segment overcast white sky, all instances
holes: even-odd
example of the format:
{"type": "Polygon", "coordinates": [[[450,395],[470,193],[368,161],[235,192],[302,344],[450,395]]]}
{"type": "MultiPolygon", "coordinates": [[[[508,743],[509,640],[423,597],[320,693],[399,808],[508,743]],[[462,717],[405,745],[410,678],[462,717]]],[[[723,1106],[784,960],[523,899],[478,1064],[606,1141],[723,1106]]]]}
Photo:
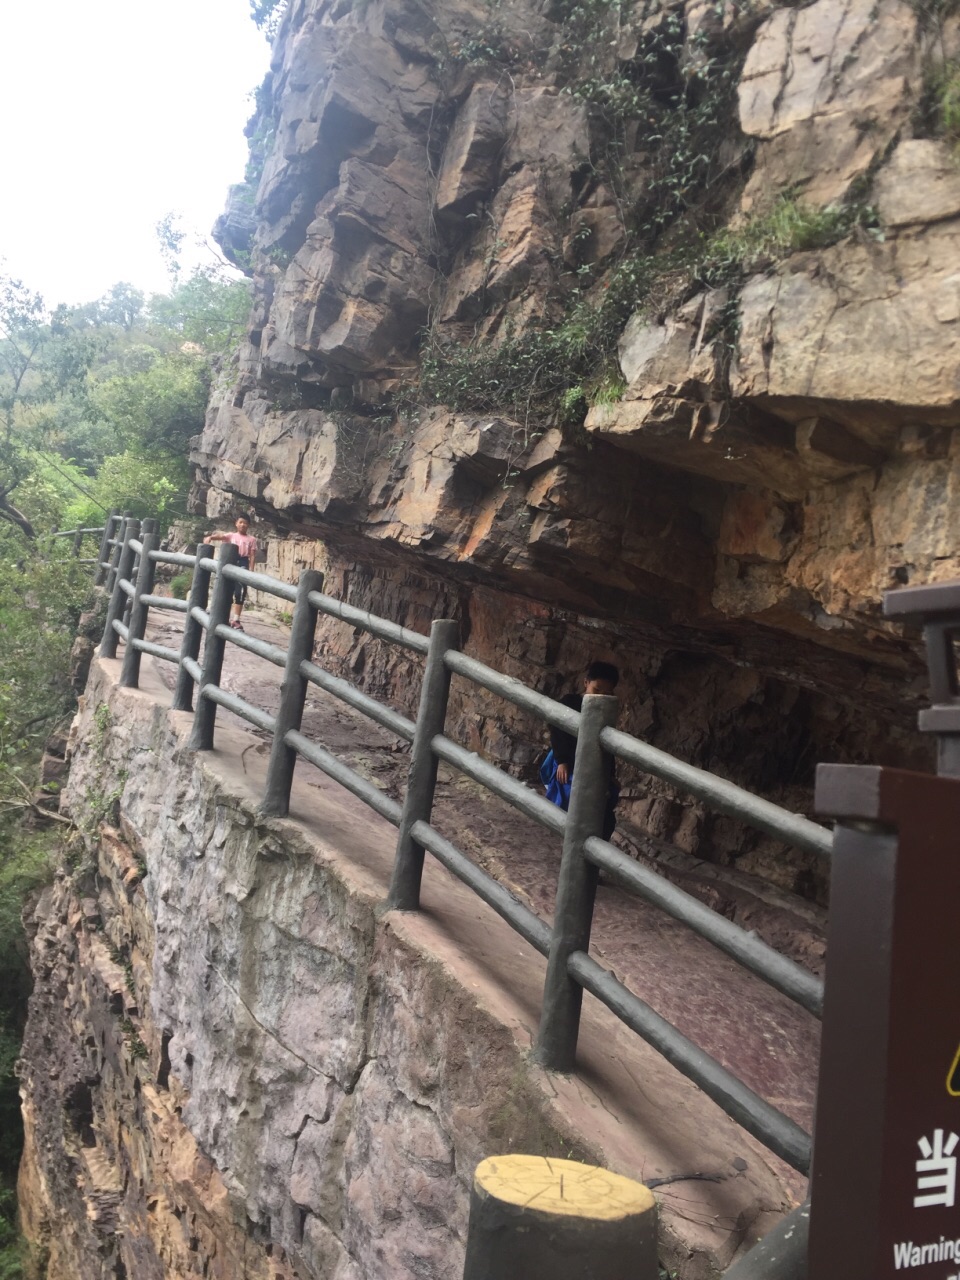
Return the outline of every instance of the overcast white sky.
{"type": "Polygon", "coordinates": [[[247,96],[264,76],[270,58],[267,43],[250,18],[246,0],[0,0],[0,268],[20,277],[50,304],[90,302],[122,279],[148,292],[166,290],[168,281],[156,247],[155,223],[169,211],[182,212],[185,223],[206,234],[223,205],[229,183],[241,180],[247,155],[243,127],[253,108],[247,96]]]}

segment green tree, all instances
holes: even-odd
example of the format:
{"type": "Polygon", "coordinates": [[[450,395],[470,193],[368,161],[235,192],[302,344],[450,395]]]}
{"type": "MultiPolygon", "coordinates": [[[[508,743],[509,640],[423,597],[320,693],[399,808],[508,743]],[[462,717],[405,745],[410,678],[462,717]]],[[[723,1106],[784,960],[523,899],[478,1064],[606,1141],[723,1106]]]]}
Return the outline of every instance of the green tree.
{"type": "Polygon", "coordinates": [[[250,0],[250,6],[251,16],[258,28],[264,32],[268,39],[273,39],[277,32],[287,7],[287,0],[250,0]]]}
{"type": "Polygon", "coordinates": [[[154,352],[152,359],[143,354],[143,367],[116,373],[101,380],[92,379],[89,394],[92,407],[99,419],[107,423],[124,449],[140,452],[147,458],[165,458],[178,461],[185,459],[189,438],[202,428],[210,385],[210,364],[199,351],[177,351],[170,353],[154,352]]]}
{"type": "Polygon", "coordinates": [[[118,282],[99,299],[76,309],[76,315],[87,319],[96,326],[115,326],[128,332],[138,326],[142,321],[146,304],[146,298],[143,292],[125,282],[118,282]]]}
{"type": "Polygon", "coordinates": [[[17,527],[26,538],[36,538],[36,530],[19,498],[20,488],[33,472],[36,450],[43,448],[45,432],[72,395],[81,394],[87,372],[99,349],[98,339],[73,322],[66,308],[58,308],[52,315],[47,312],[41,296],[28,289],[21,281],[0,274],[0,518],[17,527]]]}
{"type": "Polygon", "coordinates": [[[150,305],[150,316],[154,323],[182,335],[184,340],[197,345],[208,355],[224,354],[237,346],[244,332],[250,309],[250,286],[248,280],[232,278],[226,270],[217,266],[198,269],[186,280],[174,284],[169,294],[155,297],[150,305]]]}

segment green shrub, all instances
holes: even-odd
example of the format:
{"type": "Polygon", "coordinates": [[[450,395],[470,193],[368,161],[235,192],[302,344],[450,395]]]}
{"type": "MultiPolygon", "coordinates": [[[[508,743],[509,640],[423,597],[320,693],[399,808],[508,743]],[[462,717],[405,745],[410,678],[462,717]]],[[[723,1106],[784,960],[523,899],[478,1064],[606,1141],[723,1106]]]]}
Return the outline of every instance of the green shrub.
{"type": "MultiPolygon", "coordinates": [[[[424,398],[463,410],[508,413],[524,424],[527,437],[543,419],[569,424],[581,420],[588,405],[613,403],[625,390],[616,358],[616,345],[630,316],[641,308],[652,316],[703,286],[736,285],[753,266],[764,260],[780,260],[792,252],[830,245],[859,228],[878,234],[875,210],[859,203],[818,209],[784,196],[769,213],[750,220],[739,230],[723,230],[711,236],[692,234],[686,244],[654,256],[641,249],[627,255],[593,289],[572,293],[566,315],[552,325],[531,326],[518,333],[508,331],[497,343],[486,339],[461,345],[430,334],[421,354],[420,392],[424,398]]],[[[732,322],[737,300],[733,297],[722,323],[732,322]]]]}
{"type": "Polygon", "coordinates": [[[178,574],[172,578],[169,585],[171,593],[174,598],[182,600],[187,598],[192,584],[192,575],[188,572],[178,574]]]}
{"type": "Polygon", "coordinates": [[[732,274],[741,274],[760,259],[779,260],[794,252],[829,246],[859,228],[878,234],[877,216],[873,207],[857,203],[831,205],[821,208],[805,205],[793,196],[783,196],[769,212],[752,218],[741,228],[723,230],[704,240],[696,267],[698,277],[708,283],[724,281],[732,274]]]}
{"type": "Polygon", "coordinates": [[[960,159],[960,61],[949,61],[943,65],[930,81],[928,96],[932,130],[938,136],[942,137],[950,146],[956,159],[960,159]]]}

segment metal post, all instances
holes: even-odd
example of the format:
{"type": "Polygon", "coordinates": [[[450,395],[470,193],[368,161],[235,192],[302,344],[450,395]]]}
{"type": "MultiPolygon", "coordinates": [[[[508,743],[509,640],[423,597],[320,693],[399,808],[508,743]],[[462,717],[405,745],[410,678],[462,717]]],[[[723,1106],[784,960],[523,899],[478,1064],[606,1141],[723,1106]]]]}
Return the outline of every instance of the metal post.
{"type": "Polygon", "coordinates": [[[219,685],[222,669],[226,642],[223,638],[216,635],[216,627],[229,623],[230,609],[235,584],[223,575],[223,568],[236,563],[239,553],[235,544],[225,543],[220,546],[217,559],[218,573],[209,614],[209,623],[204,648],[203,664],[192,732],[189,745],[192,750],[212,750],[214,745],[214,734],[217,706],[213,701],[202,696],[203,688],[208,685],[219,685]]]}
{"type": "Polygon", "coordinates": [[[199,656],[204,630],[192,613],[194,608],[205,610],[208,602],[210,577],[214,567],[214,549],[212,545],[203,544],[197,547],[197,557],[187,603],[189,608],[185,618],[176,686],[172,706],[174,710],[192,712],[194,681],[185,664],[185,660],[196,662],[199,656]]]}
{"type": "Polygon", "coordinates": [[[112,592],[108,608],[103,636],[100,647],[100,657],[105,658],[115,658],[119,636],[114,627],[114,622],[122,618],[127,601],[126,593],[120,588],[120,581],[129,578],[135,555],[131,540],[137,538],[139,533],[139,520],[125,519],[123,541],[119,546],[115,565],[112,570],[113,576],[112,592]]]}
{"type": "Polygon", "coordinates": [[[485,1158],[474,1173],[463,1280],[655,1280],[660,1273],[657,1258],[657,1212],[653,1194],[646,1186],[605,1169],[568,1160],[525,1155],[510,1155],[485,1158]]]}
{"type": "Polygon", "coordinates": [[[536,1058],[548,1069],[567,1072],[574,1070],[583,988],[567,971],[570,954],[588,951],[598,871],[584,856],[584,842],[591,836],[601,836],[608,804],[613,761],[600,745],[601,730],[615,724],[620,701],[614,696],[588,695],[583,698],[572,785],[558,883],[553,930],[536,1051],[536,1058]]]}
{"type": "Polygon", "coordinates": [[[141,602],[141,596],[150,594],[154,584],[156,565],[150,554],[158,541],[156,520],[148,519],[143,522],[141,532],[143,549],[141,553],[130,617],[127,641],[119,683],[120,687],[138,688],[142,653],[132,641],[142,640],[145,634],[149,607],[141,602]]]}
{"type": "Polygon", "coordinates": [[[72,547],[72,557],[76,559],[79,557],[84,535],[82,528],[78,528],[73,540],[72,547]]]}
{"type": "Polygon", "coordinates": [[[459,623],[452,620],[436,620],[432,624],[411,757],[406,794],[401,818],[396,855],[388,901],[388,907],[401,910],[418,910],[424,854],[423,848],[412,839],[411,830],[417,821],[430,822],[435,789],[438,761],[432,749],[432,739],[444,730],[451,675],[444,661],[445,652],[459,647],[460,639],[459,623]]]}
{"type": "Polygon", "coordinates": [[[106,578],[107,570],[104,566],[108,560],[112,549],[109,544],[110,540],[114,538],[119,524],[119,516],[117,510],[112,508],[106,521],[100,546],[94,578],[94,586],[102,586],[106,578]]]}
{"type": "Polygon", "coordinates": [[[287,658],[266,780],[265,795],[260,811],[263,816],[287,816],[289,803],[297,753],[284,742],[287,732],[300,730],[308,683],[300,669],[301,663],[312,658],[317,612],[307,597],[311,591],[322,592],[325,575],[317,570],[303,570],[300,576],[287,654],[287,658]]]}

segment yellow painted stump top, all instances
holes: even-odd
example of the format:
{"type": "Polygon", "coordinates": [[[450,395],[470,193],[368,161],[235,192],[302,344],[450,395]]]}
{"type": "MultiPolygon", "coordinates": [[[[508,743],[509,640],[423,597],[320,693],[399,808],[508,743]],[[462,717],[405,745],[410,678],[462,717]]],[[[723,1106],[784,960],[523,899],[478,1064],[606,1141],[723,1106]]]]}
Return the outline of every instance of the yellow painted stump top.
{"type": "Polygon", "coordinates": [[[544,1213],[601,1221],[618,1221],[654,1209],[655,1201],[650,1190],[640,1183],[602,1168],[563,1159],[526,1155],[507,1155],[486,1158],[477,1167],[474,1180],[477,1191],[507,1204],[532,1208],[544,1213]]]}

